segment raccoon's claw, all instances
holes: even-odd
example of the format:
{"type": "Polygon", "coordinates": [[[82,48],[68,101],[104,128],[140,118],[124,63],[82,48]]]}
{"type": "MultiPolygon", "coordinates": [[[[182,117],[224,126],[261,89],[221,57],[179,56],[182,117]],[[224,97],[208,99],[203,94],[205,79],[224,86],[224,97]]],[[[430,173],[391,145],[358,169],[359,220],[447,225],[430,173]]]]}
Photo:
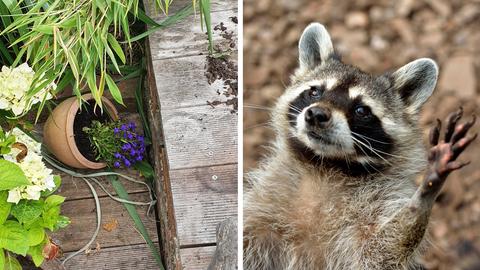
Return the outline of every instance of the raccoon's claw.
{"type": "Polygon", "coordinates": [[[456,159],[470,143],[476,139],[478,134],[477,133],[472,136],[469,136],[461,139],[453,145],[452,149],[453,153],[453,155],[452,160],[456,160],[456,159]]]}
{"type": "Polygon", "coordinates": [[[446,121],[446,127],[445,142],[449,142],[450,141],[456,126],[457,122],[459,121],[463,114],[463,109],[462,107],[458,107],[460,108],[455,112],[449,114],[446,121]]]}
{"type": "Polygon", "coordinates": [[[474,115],[473,115],[471,120],[465,123],[457,125],[454,130],[452,137],[450,141],[453,145],[454,144],[465,136],[470,128],[474,125],[476,120],[476,116],[474,115]]]}
{"type": "Polygon", "coordinates": [[[457,125],[463,113],[463,109],[461,107],[457,112],[450,114],[447,118],[446,131],[444,140],[439,140],[441,127],[441,121],[437,119],[437,124],[430,132],[429,141],[433,146],[430,150],[428,158],[429,166],[422,188],[422,196],[433,195],[437,195],[445,180],[452,171],[457,170],[469,164],[470,162],[461,163],[456,160],[461,153],[467,148],[470,143],[476,139],[477,134],[470,136],[466,136],[470,128],[475,124],[476,118],[474,115],[468,122],[457,125]]]}
{"type": "Polygon", "coordinates": [[[435,127],[434,127],[430,130],[429,139],[431,145],[434,146],[438,144],[440,134],[441,126],[441,121],[438,119],[436,119],[437,123],[435,127]]]}

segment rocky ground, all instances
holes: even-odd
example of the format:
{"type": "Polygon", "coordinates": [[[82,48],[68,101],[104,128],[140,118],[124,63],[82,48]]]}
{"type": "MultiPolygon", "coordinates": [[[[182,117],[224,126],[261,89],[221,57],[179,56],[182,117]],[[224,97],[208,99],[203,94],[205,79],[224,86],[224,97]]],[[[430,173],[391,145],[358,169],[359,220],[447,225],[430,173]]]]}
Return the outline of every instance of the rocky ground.
{"type": "MultiPolygon", "coordinates": [[[[416,58],[430,57],[436,60],[440,67],[440,76],[436,91],[423,110],[421,120],[426,135],[435,118],[443,118],[461,104],[467,113],[480,114],[480,0],[425,0],[375,1],[371,0],[343,1],[327,0],[323,1],[255,0],[244,0],[244,7],[244,90],[245,103],[244,116],[244,150],[246,170],[254,167],[265,151],[260,149],[267,144],[273,133],[266,126],[268,119],[268,108],[272,105],[288,83],[290,74],[297,64],[297,43],[301,32],[308,23],[315,21],[325,24],[332,37],[334,45],[345,61],[358,66],[368,72],[379,73],[397,68],[416,58]]],[[[477,140],[463,156],[462,160],[471,160],[472,164],[461,171],[453,173],[434,208],[432,222],[433,247],[422,260],[426,269],[480,269],[480,144],[477,140]]],[[[480,130],[478,123],[475,130],[480,130]]]]}

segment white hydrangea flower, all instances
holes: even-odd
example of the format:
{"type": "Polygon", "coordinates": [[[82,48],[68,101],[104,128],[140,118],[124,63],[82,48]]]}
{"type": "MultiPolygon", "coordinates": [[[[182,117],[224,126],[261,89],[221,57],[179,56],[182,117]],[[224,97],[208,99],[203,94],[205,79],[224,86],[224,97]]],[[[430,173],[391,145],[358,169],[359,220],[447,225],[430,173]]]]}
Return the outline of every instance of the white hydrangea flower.
{"type": "Polygon", "coordinates": [[[24,63],[15,68],[11,68],[3,66],[0,73],[0,109],[5,110],[10,110],[17,116],[22,114],[29,110],[34,104],[41,102],[44,98],[48,100],[52,98],[50,92],[57,87],[53,82],[31,97],[27,97],[27,93],[32,85],[33,80],[35,73],[31,67],[29,67],[27,63],[24,63]]]}
{"type": "Polygon", "coordinates": [[[20,149],[13,148],[9,154],[3,155],[3,159],[16,163],[23,171],[28,180],[32,183],[28,185],[15,188],[9,191],[7,201],[13,203],[18,203],[21,199],[36,200],[40,198],[42,191],[48,190],[52,191],[55,187],[53,172],[51,169],[47,168],[45,164],[42,160],[41,151],[41,144],[37,142],[18,128],[14,128],[11,132],[16,138],[16,141],[24,144],[27,148],[28,152],[24,159],[20,162],[16,162],[16,156],[20,153],[20,149]]]}

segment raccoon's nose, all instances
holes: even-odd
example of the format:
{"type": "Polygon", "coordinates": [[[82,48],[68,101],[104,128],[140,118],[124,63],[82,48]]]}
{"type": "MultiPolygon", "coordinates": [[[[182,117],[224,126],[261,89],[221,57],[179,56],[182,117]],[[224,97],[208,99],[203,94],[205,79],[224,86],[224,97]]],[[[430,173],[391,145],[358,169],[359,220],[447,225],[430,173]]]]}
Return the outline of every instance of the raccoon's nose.
{"type": "Polygon", "coordinates": [[[327,127],[330,122],[331,116],[331,112],[328,108],[316,107],[311,107],[306,111],[305,116],[305,121],[309,124],[313,126],[317,126],[323,128],[327,127]]]}

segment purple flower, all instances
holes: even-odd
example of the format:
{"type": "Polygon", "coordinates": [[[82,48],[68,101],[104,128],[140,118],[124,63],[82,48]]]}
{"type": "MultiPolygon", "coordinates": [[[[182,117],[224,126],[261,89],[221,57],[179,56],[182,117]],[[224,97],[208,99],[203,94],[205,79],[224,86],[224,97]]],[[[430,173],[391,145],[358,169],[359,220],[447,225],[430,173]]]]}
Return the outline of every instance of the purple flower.
{"type": "Polygon", "coordinates": [[[144,136],[139,135],[137,138],[139,142],[143,143],[144,141],[144,136]]]}
{"type": "Polygon", "coordinates": [[[126,167],[130,167],[131,166],[131,162],[127,159],[126,160],[125,158],[124,163],[126,167]]]}
{"type": "Polygon", "coordinates": [[[127,143],[123,145],[122,148],[123,151],[127,151],[131,149],[131,145],[128,143],[127,143]]]}
{"type": "Polygon", "coordinates": [[[121,154],[117,152],[117,153],[114,154],[114,156],[115,158],[119,159],[123,156],[121,154]]]}
{"type": "Polygon", "coordinates": [[[120,127],[122,131],[126,131],[127,130],[127,126],[124,124],[122,124],[121,127],[120,127]]]}
{"type": "Polygon", "coordinates": [[[133,149],[130,150],[130,155],[133,156],[135,156],[137,152],[133,149]]]}
{"type": "Polygon", "coordinates": [[[120,164],[117,160],[115,163],[114,161],[114,166],[115,168],[119,168],[120,166],[120,164]]]}
{"type": "Polygon", "coordinates": [[[115,135],[116,135],[120,132],[119,128],[115,127],[113,130],[115,135]]]}
{"type": "Polygon", "coordinates": [[[142,161],[143,160],[143,156],[142,155],[138,155],[135,159],[137,160],[135,161],[142,161]]]}
{"type": "Polygon", "coordinates": [[[133,139],[133,135],[130,133],[128,133],[127,136],[128,139],[131,140],[133,139]]]}
{"type": "Polygon", "coordinates": [[[136,128],[136,126],[134,122],[130,122],[128,126],[133,132],[136,128]]]}

